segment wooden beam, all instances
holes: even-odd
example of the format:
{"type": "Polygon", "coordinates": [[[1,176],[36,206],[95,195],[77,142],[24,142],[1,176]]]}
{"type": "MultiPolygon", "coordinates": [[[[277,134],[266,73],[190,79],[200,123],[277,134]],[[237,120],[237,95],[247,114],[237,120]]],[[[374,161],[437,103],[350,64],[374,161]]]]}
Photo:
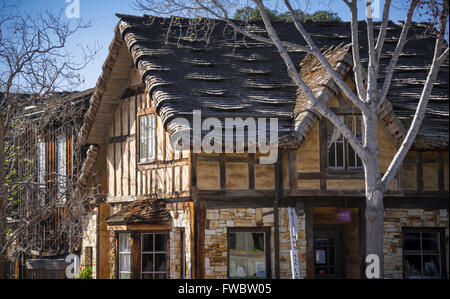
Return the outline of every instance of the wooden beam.
{"type": "Polygon", "coordinates": [[[249,189],[255,189],[255,154],[251,153],[249,155],[248,162],[248,166],[249,184],[249,189]]]}
{"type": "Polygon", "coordinates": [[[417,187],[417,191],[419,192],[423,192],[423,163],[422,159],[423,157],[423,153],[421,152],[417,152],[417,164],[416,171],[417,187]]]}
{"type": "Polygon", "coordinates": [[[194,273],[196,279],[203,279],[205,274],[205,259],[204,246],[205,238],[206,216],[206,205],[201,201],[195,201],[194,204],[194,266],[194,273]]]}
{"type": "Polygon", "coordinates": [[[444,156],[442,152],[439,152],[439,156],[438,163],[439,161],[438,168],[438,190],[441,191],[445,191],[444,176],[444,156]]]}
{"type": "Polygon", "coordinates": [[[297,151],[295,150],[292,150],[288,151],[288,158],[289,178],[289,188],[292,190],[298,189],[297,182],[297,151]]]}
{"type": "Polygon", "coordinates": [[[315,262],[314,257],[314,248],[313,213],[313,208],[310,206],[305,204],[305,222],[306,244],[306,278],[310,279],[314,279],[314,270],[315,272],[314,266],[315,262]]]}
{"type": "Polygon", "coordinates": [[[227,182],[226,181],[226,175],[225,154],[220,154],[219,157],[220,178],[220,189],[225,190],[227,182]]]}
{"type": "Polygon", "coordinates": [[[320,175],[321,173],[320,182],[320,190],[324,192],[327,188],[326,177],[325,179],[327,172],[327,158],[328,146],[327,129],[327,125],[326,121],[323,117],[319,122],[319,138],[320,160],[320,175]]]}

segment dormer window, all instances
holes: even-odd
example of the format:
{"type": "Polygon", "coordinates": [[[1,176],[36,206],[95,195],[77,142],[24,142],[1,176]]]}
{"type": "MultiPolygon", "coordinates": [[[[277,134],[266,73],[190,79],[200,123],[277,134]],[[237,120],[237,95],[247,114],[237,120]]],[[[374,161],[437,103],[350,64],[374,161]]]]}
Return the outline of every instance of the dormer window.
{"type": "Polygon", "coordinates": [[[147,114],[149,115],[139,116],[139,124],[140,128],[139,130],[140,136],[139,151],[140,163],[147,162],[152,162],[155,158],[155,114],[147,114]]]}
{"type": "MultiPolygon", "coordinates": [[[[328,146],[327,165],[329,170],[344,170],[361,169],[363,165],[361,160],[346,139],[342,135],[338,129],[336,129],[332,123],[328,121],[327,129],[328,137],[328,146]]],[[[361,115],[339,115],[339,117],[352,131],[354,135],[362,142],[363,128],[363,123],[361,115]]]]}

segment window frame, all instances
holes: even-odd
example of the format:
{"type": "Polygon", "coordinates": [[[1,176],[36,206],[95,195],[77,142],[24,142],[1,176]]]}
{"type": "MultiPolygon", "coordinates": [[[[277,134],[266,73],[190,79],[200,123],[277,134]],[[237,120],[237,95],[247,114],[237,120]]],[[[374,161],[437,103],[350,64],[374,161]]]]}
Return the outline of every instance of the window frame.
{"type": "MultiPolygon", "coordinates": [[[[350,155],[349,150],[351,146],[346,138],[342,134],[338,140],[334,142],[333,146],[335,147],[335,164],[337,164],[337,153],[336,144],[337,142],[342,143],[343,151],[342,155],[343,165],[342,167],[332,166],[329,165],[329,148],[330,150],[329,141],[329,127],[334,128],[334,125],[328,120],[324,118],[325,133],[324,131],[323,141],[326,145],[326,153],[324,154],[325,160],[326,171],[330,173],[343,173],[341,172],[350,173],[362,173],[364,168],[361,158],[358,157],[356,151],[353,150],[354,154],[353,159],[355,159],[355,165],[357,164],[357,159],[361,160],[361,166],[351,166],[349,164],[350,155]]],[[[356,135],[356,129],[354,128],[355,120],[360,117],[361,125],[361,135],[359,138],[362,143],[363,139],[364,125],[362,118],[362,115],[358,113],[341,113],[337,115],[343,117],[343,122],[347,124],[347,118],[351,116],[352,125],[349,129],[356,135]]]]}
{"type": "MultiPolygon", "coordinates": [[[[139,256],[140,262],[139,275],[140,279],[143,279],[143,274],[152,274],[154,280],[155,274],[165,274],[165,279],[170,279],[169,262],[169,258],[170,250],[169,252],[170,240],[170,235],[168,231],[140,231],[139,234],[140,241],[139,256]],[[165,255],[165,272],[159,271],[142,271],[143,263],[143,254],[153,254],[153,268],[155,268],[155,258],[156,254],[162,254],[163,252],[165,255]],[[149,234],[153,235],[153,242],[154,240],[154,235],[159,234],[165,236],[165,251],[143,251],[143,235],[149,235],[149,234]]],[[[155,245],[155,242],[152,244],[155,245]]]]}
{"type": "MultiPolygon", "coordinates": [[[[438,252],[440,264],[440,277],[429,277],[432,279],[443,279],[447,278],[446,259],[446,251],[445,244],[446,246],[445,235],[445,228],[439,227],[402,227],[401,232],[402,256],[402,275],[404,279],[408,279],[405,269],[406,265],[405,257],[413,255],[421,255],[421,264],[423,268],[423,255],[433,255],[422,252],[422,233],[437,233],[439,237],[438,242],[438,252]],[[420,253],[416,254],[412,253],[408,253],[409,250],[405,250],[405,239],[403,235],[407,233],[420,233],[420,242],[421,246],[420,253]]],[[[423,274],[423,269],[421,269],[421,280],[426,278],[423,274]]]]}
{"type": "MultiPolygon", "coordinates": [[[[240,279],[236,277],[230,277],[230,256],[231,242],[230,233],[244,232],[247,233],[264,233],[264,249],[265,263],[266,277],[262,279],[272,279],[271,266],[271,232],[270,227],[228,227],[227,230],[227,279],[240,279]]],[[[246,252],[246,260],[248,255],[248,252],[246,252]]]]}
{"type": "Polygon", "coordinates": [[[117,271],[117,279],[122,279],[121,277],[121,273],[128,273],[129,275],[129,279],[132,279],[132,271],[133,273],[132,264],[133,260],[132,259],[132,247],[131,249],[132,243],[131,241],[132,237],[132,233],[128,231],[124,231],[122,232],[118,232],[117,235],[117,267],[116,265],[117,271]],[[120,259],[122,254],[127,254],[130,258],[130,267],[129,271],[121,271],[120,266],[120,259]],[[129,248],[129,252],[121,252],[120,249],[120,236],[123,235],[128,235],[129,248]]]}
{"type": "MultiPolygon", "coordinates": [[[[154,113],[148,113],[144,114],[139,114],[137,115],[138,133],[138,147],[137,145],[138,151],[137,155],[139,163],[140,164],[151,163],[155,161],[156,159],[156,134],[157,130],[156,125],[156,114],[154,113]],[[146,137],[147,140],[150,144],[150,139],[152,144],[150,145],[149,143],[148,149],[152,148],[152,153],[151,157],[148,152],[145,158],[141,158],[142,150],[141,146],[142,144],[142,140],[141,142],[142,137],[141,124],[141,119],[144,118],[150,119],[154,120],[152,121],[153,127],[152,138],[148,137],[146,137]]],[[[150,124],[150,122],[147,123],[150,124]]],[[[147,131],[150,132],[150,130],[147,131]]]]}
{"type": "Polygon", "coordinates": [[[57,201],[64,203],[65,203],[67,199],[68,172],[69,167],[68,166],[68,145],[67,147],[68,140],[67,136],[63,135],[61,135],[57,137],[57,191],[58,197],[61,196],[60,200],[57,201]],[[64,145],[64,152],[63,156],[64,164],[64,172],[63,176],[60,172],[61,168],[60,162],[61,162],[60,144],[64,145]],[[61,144],[60,141],[63,140],[61,144]]]}

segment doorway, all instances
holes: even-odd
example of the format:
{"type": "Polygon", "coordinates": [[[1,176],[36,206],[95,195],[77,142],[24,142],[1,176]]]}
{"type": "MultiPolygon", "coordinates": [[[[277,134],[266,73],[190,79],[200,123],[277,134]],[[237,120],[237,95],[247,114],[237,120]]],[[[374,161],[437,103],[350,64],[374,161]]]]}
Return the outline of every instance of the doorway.
{"type": "Polygon", "coordinates": [[[344,278],[343,256],[344,248],[343,250],[342,233],[340,229],[314,229],[314,248],[315,270],[315,278],[320,279],[335,279],[344,278]]]}

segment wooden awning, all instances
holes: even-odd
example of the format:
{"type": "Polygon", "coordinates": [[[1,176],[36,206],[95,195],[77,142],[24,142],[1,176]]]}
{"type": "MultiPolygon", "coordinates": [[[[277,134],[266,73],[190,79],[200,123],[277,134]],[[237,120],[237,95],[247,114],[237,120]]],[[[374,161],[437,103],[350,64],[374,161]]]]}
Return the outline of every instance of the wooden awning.
{"type": "Polygon", "coordinates": [[[129,204],[112,216],[106,219],[105,222],[110,226],[133,227],[138,227],[144,225],[155,225],[165,227],[171,224],[172,218],[168,209],[162,200],[146,198],[137,200],[129,204]]]}

